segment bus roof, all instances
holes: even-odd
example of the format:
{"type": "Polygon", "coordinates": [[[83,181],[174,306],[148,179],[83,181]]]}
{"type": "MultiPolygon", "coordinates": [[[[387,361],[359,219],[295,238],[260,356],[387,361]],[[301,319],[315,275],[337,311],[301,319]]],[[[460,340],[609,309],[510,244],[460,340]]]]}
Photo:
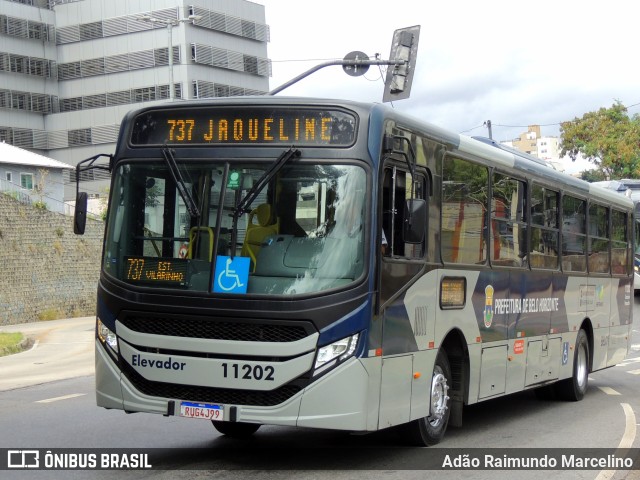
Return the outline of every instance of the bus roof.
{"type": "Polygon", "coordinates": [[[160,110],[170,108],[189,108],[193,107],[235,105],[326,106],[342,107],[350,109],[363,116],[369,116],[369,122],[382,121],[387,118],[395,121],[400,126],[422,133],[431,139],[444,143],[448,149],[455,150],[484,159],[493,165],[517,171],[527,178],[533,176],[539,180],[552,184],[561,184],[581,195],[623,208],[632,208],[633,202],[628,198],[610,189],[599,186],[558,171],[547,165],[544,161],[513,149],[508,148],[487,139],[478,139],[455,133],[394,109],[385,104],[323,98],[272,96],[241,96],[209,99],[167,102],[130,111],[123,120],[120,135],[119,146],[125,149],[127,143],[122,137],[134,118],[146,111],[160,110]]]}

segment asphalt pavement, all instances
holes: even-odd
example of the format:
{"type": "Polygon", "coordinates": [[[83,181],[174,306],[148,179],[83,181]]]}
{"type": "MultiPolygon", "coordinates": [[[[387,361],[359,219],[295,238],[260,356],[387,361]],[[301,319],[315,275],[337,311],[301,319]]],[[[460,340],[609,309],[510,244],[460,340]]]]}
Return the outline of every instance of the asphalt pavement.
{"type": "Polygon", "coordinates": [[[0,327],[1,333],[20,332],[34,340],[31,348],[21,353],[0,357],[0,391],[6,391],[76,377],[93,375],[95,371],[94,358],[94,341],[95,317],[91,316],[4,326],[0,327]]]}

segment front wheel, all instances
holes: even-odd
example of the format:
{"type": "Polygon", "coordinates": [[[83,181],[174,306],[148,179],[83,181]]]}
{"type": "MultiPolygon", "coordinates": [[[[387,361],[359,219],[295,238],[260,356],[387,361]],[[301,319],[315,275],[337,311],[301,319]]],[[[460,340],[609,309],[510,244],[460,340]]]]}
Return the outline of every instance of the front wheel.
{"type": "Polygon", "coordinates": [[[582,400],[586,392],[588,384],[589,364],[589,345],[585,331],[582,328],[578,333],[576,340],[573,367],[573,372],[572,377],[561,381],[554,385],[557,394],[560,399],[570,401],[577,401],[582,400]]]}
{"type": "Polygon", "coordinates": [[[442,350],[438,352],[434,368],[431,383],[430,406],[430,415],[413,421],[404,426],[404,431],[405,437],[412,445],[423,446],[431,446],[439,443],[443,438],[447,428],[450,414],[450,399],[448,392],[451,387],[451,374],[450,365],[446,353],[442,350]]]}
{"type": "Polygon", "coordinates": [[[239,422],[230,422],[212,421],[214,428],[220,433],[233,438],[246,438],[252,435],[260,428],[260,424],[255,424],[239,422]]]}

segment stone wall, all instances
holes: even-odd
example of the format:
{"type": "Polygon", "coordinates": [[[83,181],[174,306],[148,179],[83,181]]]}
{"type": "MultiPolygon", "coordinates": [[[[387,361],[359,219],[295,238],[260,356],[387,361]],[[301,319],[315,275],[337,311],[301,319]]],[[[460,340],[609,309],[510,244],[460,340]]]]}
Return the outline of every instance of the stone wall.
{"type": "Polygon", "coordinates": [[[0,193],[0,325],[14,324],[61,318],[95,315],[96,293],[100,269],[100,262],[104,225],[102,221],[87,219],[86,235],[80,236],[73,234],[73,218],[68,216],[24,205],[7,195],[0,193]]]}

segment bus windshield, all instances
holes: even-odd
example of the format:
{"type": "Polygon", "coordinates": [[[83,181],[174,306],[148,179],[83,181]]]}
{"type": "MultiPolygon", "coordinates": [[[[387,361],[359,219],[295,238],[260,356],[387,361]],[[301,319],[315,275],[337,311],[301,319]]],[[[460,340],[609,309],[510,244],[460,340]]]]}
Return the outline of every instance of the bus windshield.
{"type": "Polygon", "coordinates": [[[361,166],[320,162],[288,162],[257,189],[255,183],[264,178],[271,164],[252,160],[241,163],[181,161],[178,165],[180,181],[176,182],[174,167],[161,159],[154,161],[121,163],[114,172],[103,261],[103,272],[121,281],[141,287],[214,292],[213,259],[243,257],[248,269],[247,287],[230,293],[273,295],[307,294],[345,286],[355,281],[363,274],[366,191],[366,172],[361,166]],[[190,209],[185,203],[184,188],[188,191],[187,201],[193,201],[190,209]],[[253,200],[245,206],[248,191],[253,200]],[[234,233],[234,214],[237,218],[237,227],[234,233]]]}

